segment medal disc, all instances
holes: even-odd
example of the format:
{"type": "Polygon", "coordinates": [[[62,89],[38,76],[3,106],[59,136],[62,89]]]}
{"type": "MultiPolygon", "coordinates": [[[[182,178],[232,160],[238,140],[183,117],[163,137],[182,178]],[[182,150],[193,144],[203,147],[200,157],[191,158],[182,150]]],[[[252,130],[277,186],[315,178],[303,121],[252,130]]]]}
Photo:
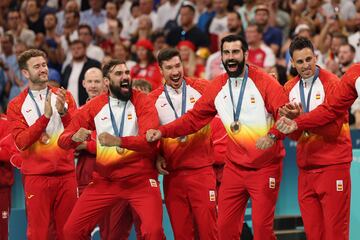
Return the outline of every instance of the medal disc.
{"type": "Polygon", "coordinates": [[[187,140],[187,136],[181,136],[183,137],[178,137],[178,141],[182,143],[185,143],[187,140]]]}
{"type": "Polygon", "coordinates": [[[125,149],[120,147],[116,147],[116,149],[117,153],[121,155],[122,154],[125,152],[125,149]]]}
{"type": "Polygon", "coordinates": [[[235,134],[239,133],[241,129],[241,123],[239,121],[235,121],[231,123],[230,127],[231,131],[235,134]]]}

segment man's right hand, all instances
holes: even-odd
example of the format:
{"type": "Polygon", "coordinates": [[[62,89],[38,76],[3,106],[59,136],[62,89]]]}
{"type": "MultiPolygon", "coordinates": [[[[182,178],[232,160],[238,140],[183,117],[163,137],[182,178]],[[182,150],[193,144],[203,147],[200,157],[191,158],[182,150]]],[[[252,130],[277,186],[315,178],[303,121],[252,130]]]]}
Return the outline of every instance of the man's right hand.
{"type": "Polygon", "coordinates": [[[51,93],[50,91],[47,95],[46,100],[45,98],[44,114],[46,118],[50,119],[53,113],[52,107],[51,104],[51,93]]]}
{"type": "Polygon", "coordinates": [[[294,119],[303,113],[303,111],[301,103],[297,103],[293,102],[295,103],[288,103],[284,105],[284,106],[279,109],[279,112],[280,116],[284,116],[290,119],[294,119]]]}
{"type": "Polygon", "coordinates": [[[287,118],[285,117],[281,117],[276,123],[276,128],[281,132],[284,134],[289,134],[293,132],[298,129],[298,127],[295,121],[287,118]]]}
{"type": "Polygon", "coordinates": [[[72,141],[76,142],[80,142],[81,143],[85,141],[88,137],[90,134],[91,136],[91,131],[87,129],[83,128],[80,128],[72,137],[72,141]]]}
{"type": "Polygon", "coordinates": [[[159,173],[163,175],[168,175],[169,173],[166,169],[166,162],[164,158],[160,156],[158,156],[156,163],[156,167],[159,173]]]}
{"type": "Polygon", "coordinates": [[[153,142],[161,139],[162,135],[160,130],[150,129],[146,132],[146,138],[148,142],[153,142]]]}

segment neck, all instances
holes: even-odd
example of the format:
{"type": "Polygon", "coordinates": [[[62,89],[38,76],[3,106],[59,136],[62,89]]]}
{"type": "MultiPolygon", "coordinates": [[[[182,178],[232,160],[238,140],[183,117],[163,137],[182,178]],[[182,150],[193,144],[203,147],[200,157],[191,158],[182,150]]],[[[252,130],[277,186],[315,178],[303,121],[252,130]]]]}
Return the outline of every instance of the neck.
{"type": "Polygon", "coordinates": [[[257,49],[260,47],[261,43],[262,42],[254,42],[256,43],[248,44],[252,47],[250,48],[257,49]]]}
{"type": "Polygon", "coordinates": [[[185,32],[186,30],[186,32],[190,30],[193,26],[193,24],[188,24],[190,25],[184,26],[182,27],[185,32]]]}
{"type": "Polygon", "coordinates": [[[53,38],[57,37],[56,36],[56,32],[54,27],[53,29],[47,29],[46,32],[46,36],[53,38]]]}
{"type": "Polygon", "coordinates": [[[39,91],[47,88],[47,82],[39,83],[32,83],[30,80],[29,83],[29,88],[30,90],[39,91]]]}

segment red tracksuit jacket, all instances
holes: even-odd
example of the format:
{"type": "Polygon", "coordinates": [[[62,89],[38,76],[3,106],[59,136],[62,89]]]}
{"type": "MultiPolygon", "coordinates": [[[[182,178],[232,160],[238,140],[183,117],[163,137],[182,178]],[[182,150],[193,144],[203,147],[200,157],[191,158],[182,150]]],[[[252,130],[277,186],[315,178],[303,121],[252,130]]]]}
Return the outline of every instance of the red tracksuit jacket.
{"type": "MultiPolygon", "coordinates": [[[[121,178],[137,174],[157,174],[153,164],[157,153],[156,143],[147,143],[145,135],[146,131],[151,128],[158,128],[159,122],[156,110],[149,100],[147,96],[139,91],[133,90],[133,94],[130,100],[126,106],[123,137],[121,137],[121,147],[125,148],[125,152],[121,155],[117,153],[116,147],[107,147],[101,146],[97,138],[96,157],[96,166],[95,170],[103,177],[109,179],[121,178]]],[[[91,100],[77,112],[69,125],[60,137],[58,141],[59,146],[65,149],[75,148],[79,143],[73,142],[71,138],[81,127],[91,130],[96,130],[97,136],[104,132],[115,135],[112,125],[109,108],[109,93],[105,93],[91,100]]],[[[116,119],[120,119],[122,113],[120,106],[124,107],[124,102],[118,100],[114,98],[110,98],[111,107],[116,119]]],[[[116,124],[119,125],[120,120],[116,124]]]]}
{"type": "MultiPolygon", "coordinates": [[[[21,172],[28,175],[41,174],[61,174],[74,171],[74,160],[72,151],[66,151],[57,146],[57,140],[59,136],[70,121],[72,112],[77,108],[73,98],[68,91],[65,99],[68,105],[68,112],[64,117],[60,117],[55,107],[56,99],[56,94],[57,88],[49,87],[50,91],[53,93],[51,99],[53,114],[51,118],[47,119],[43,114],[39,118],[36,109],[35,104],[28,94],[27,88],[9,103],[7,112],[8,118],[12,125],[11,130],[13,136],[17,147],[21,152],[21,156],[24,160],[21,167],[21,172]],[[50,143],[46,145],[41,143],[39,139],[42,133],[46,130],[50,137],[50,143]]],[[[38,96],[34,96],[41,112],[44,113],[44,103],[47,89],[43,89],[38,96]]]]}
{"type": "Polygon", "coordinates": [[[1,114],[0,117],[0,187],[11,187],[14,182],[13,168],[11,164],[10,165],[10,160],[12,153],[9,148],[9,146],[11,146],[11,138],[7,137],[10,133],[10,124],[6,117],[6,115],[1,114]]]}
{"type": "MultiPolygon", "coordinates": [[[[352,158],[352,152],[349,126],[347,120],[347,115],[338,118],[324,126],[316,128],[312,128],[309,132],[309,136],[305,136],[302,131],[298,131],[289,136],[298,141],[297,148],[297,163],[300,169],[309,169],[351,162],[352,158]]],[[[314,83],[310,98],[310,106],[309,111],[313,110],[322,103],[327,103],[331,97],[338,89],[340,81],[335,75],[320,68],[318,79],[314,83]]],[[[300,77],[295,77],[287,82],[284,87],[286,93],[289,97],[289,101],[294,102],[301,103],[299,85],[300,77]]],[[[310,88],[310,82],[308,88],[310,88]]]]}
{"type": "Polygon", "coordinates": [[[319,127],[332,121],[338,116],[342,116],[346,114],[348,110],[359,95],[357,91],[360,86],[360,82],[359,78],[360,74],[360,62],[350,67],[346,72],[341,79],[339,86],[327,102],[321,105],[314,110],[307,114],[302,115],[295,119],[296,122],[299,129],[310,129],[315,127],[319,127]]]}
{"type": "MultiPolygon", "coordinates": [[[[161,142],[161,152],[167,163],[167,170],[194,169],[212,165],[214,161],[213,154],[213,150],[211,140],[211,135],[210,126],[207,125],[195,133],[188,135],[186,142],[179,142],[177,138],[164,138],[161,142]]],[[[164,91],[164,87],[160,87],[154,91],[149,95],[158,112],[160,124],[166,124],[176,119],[173,110],[167,100],[164,91]]],[[[186,86],[186,111],[190,110],[198,99],[200,98],[209,82],[204,80],[189,78],[185,78],[186,86]]],[[[176,90],[173,89],[169,86],[167,86],[171,100],[179,117],[181,115],[182,97],[182,87],[176,90]]]]}
{"type": "Polygon", "coordinates": [[[224,125],[229,137],[227,149],[227,158],[234,163],[245,167],[257,169],[274,164],[279,163],[284,156],[285,152],[282,141],[278,141],[270,148],[264,151],[256,148],[256,142],[260,137],[265,136],[269,131],[280,137],[281,135],[277,130],[273,128],[274,120],[277,116],[277,109],[286,102],[286,97],[280,84],[273,78],[258,68],[253,66],[249,66],[249,75],[244,94],[242,108],[239,119],[242,124],[241,132],[237,134],[232,133],[230,129],[230,125],[233,121],[233,107],[229,92],[229,83],[227,74],[223,74],[215,78],[210,84],[203,95],[196,103],[193,108],[182,117],[171,123],[163,126],[159,128],[164,137],[169,137],[182,136],[197,131],[210,122],[213,117],[218,113],[224,125]]]}

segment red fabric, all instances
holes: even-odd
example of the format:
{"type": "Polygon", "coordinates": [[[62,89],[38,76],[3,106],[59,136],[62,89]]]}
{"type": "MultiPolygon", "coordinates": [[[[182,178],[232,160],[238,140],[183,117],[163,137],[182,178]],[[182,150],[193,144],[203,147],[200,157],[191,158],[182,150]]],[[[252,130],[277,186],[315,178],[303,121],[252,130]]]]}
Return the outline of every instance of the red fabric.
{"type": "Polygon", "coordinates": [[[175,239],[193,239],[196,231],[200,239],[218,239],[217,234],[217,227],[216,220],[217,216],[216,205],[216,185],[214,173],[212,167],[208,167],[200,169],[180,171],[169,175],[164,176],[164,186],[165,202],[169,215],[175,239]]]}
{"type": "Polygon", "coordinates": [[[328,100],[328,102],[323,104],[319,106],[314,110],[295,119],[300,130],[313,128],[322,126],[332,121],[338,117],[345,115],[346,113],[358,96],[357,91],[355,87],[355,83],[358,78],[360,74],[360,63],[352,65],[346,72],[341,79],[339,86],[334,93],[328,100]]]}
{"type": "MultiPolygon", "coordinates": [[[[169,139],[162,139],[160,146],[161,152],[167,163],[167,169],[171,171],[187,169],[199,168],[212,165],[213,161],[213,151],[211,143],[209,126],[206,126],[206,127],[190,136],[188,136],[188,140],[184,143],[180,143],[175,140],[169,139]],[[205,128],[207,127],[207,131],[205,128]]],[[[197,79],[189,78],[185,78],[186,83],[197,91],[202,94],[204,91],[208,83],[208,81],[197,79]]],[[[149,97],[154,105],[158,98],[164,91],[163,87],[161,87],[152,92],[149,97]]]]}
{"type": "Polygon", "coordinates": [[[343,165],[333,166],[316,170],[312,170],[308,171],[300,170],[299,174],[298,195],[301,213],[304,224],[307,239],[326,239],[328,240],[349,239],[351,186],[350,169],[350,164],[341,164],[343,165]]]}
{"type": "MultiPolygon", "coordinates": [[[[210,122],[217,113],[214,103],[217,94],[226,82],[228,78],[227,74],[222,74],[214,79],[210,84],[203,96],[196,102],[193,109],[189,111],[180,118],[166,125],[160,126],[159,130],[161,131],[163,137],[172,137],[188,135],[193,132],[197,131],[210,122]]],[[[281,141],[277,141],[274,146],[266,150],[259,150],[254,146],[252,149],[240,148],[232,141],[228,141],[227,152],[227,158],[236,163],[249,168],[254,168],[258,169],[265,166],[279,163],[285,154],[285,150],[281,141]]],[[[273,115],[276,120],[278,117],[277,109],[285,103],[288,102],[282,88],[276,80],[264,72],[253,66],[249,66],[249,76],[254,81],[256,86],[261,94],[265,103],[266,110],[273,115]]],[[[281,134],[274,127],[268,131],[275,134],[281,140],[284,136],[281,134]]]]}
{"type": "Polygon", "coordinates": [[[75,174],[71,173],[66,175],[58,176],[24,175],[24,183],[25,201],[28,225],[27,226],[27,239],[31,240],[48,239],[50,221],[53,221],[56,227],[57,238],[60,240],[66,239],[63,233],[63,227],[77,200],[76,195],[76,183],[75,174]]]}
{"type": "Polygon", "coordinates": [[[16,149],[14,145],[12,137],[10,134],[10,122],[7,120],[6,115],[1,114],[0,117],[0,187],[5,187],[10,186],[14,183],[14,179],[13,168],[9,162],[12,154],[16,151],[16,149]]]}
{"type": "Polygon", "coordinates": [[[273,229],[274,213],[280,185],[282,168],[282,165],[273,165],[256,170],[243,168],[230,162],[225,165],[224,172],[219,195],[218,223],[219,235],[219,240],[239,239],[243,224],[244,215],[249,198],[251,199],[252,209],[252,223],[254,235],[254,240],[275,240],[276,238],[273,229]]]}
{"type": "MultiPolygon", "coordinates": [[[[21,108],[28,94],[28,89],[27,88],[9,103],[7,113],[8,111],[8,118],[11,123],[11,129],[17,148],[21,150],[21,156],[25,160],[22,165],[21,170],[23,174],[60,174],[67,173],[74,170],[73,151],[66,151],[58,147],[55,142],[48,146],[46,146],[46,152],[44,152],[45,147],[38,141],[45,128],[47,127],[49,120],[43,115],[39,118],[36,121],[33,125],[29,126],[21,112],[21,108]]],[[[61,120],[65,128],[69,123],[71,118],[71,114],[75,111],[76,105],[70,93],[67,91],[66,100],[68,104],[68,112],[61,120]]],[[[53,93],[56,93],[57,89],[52,87],[49,87],[53,93]]]]}
{"type": "MultiPolygon", "coordinates": [[[[347,120],[347,115],[338,117],[331,122],[321,127],[309,129],[309,137],[304,136],[300,130],[291,135],[298,141],[297,148],[297,161],[298,167],[308,169],[351,162],[352,160],[352,147],[349,126],[347,120]]],[[[332,96],[338,91],[339,83],[339,79],[333,74],[322,69],[320,69],[318,81],[319,79],[324,87],[325,95],[324,103],[327,103],[332,96]]],[[[290,80],[285,84],[284,88],[287,96],[300,80],[301,78],[297,77],[290,80]]],[[[311,112],[316,111],[317,108],[311,111],[311,112]]]]}
{"type": "Polygon", "coordinates": [[[151,85],[153,90],[157,88],[162,85],[162,80],[163,78],[158,65],[155,61],[154,63],[149,64],[145,67],[141,67],[139,66],[141,65],[137,64],[131,69],[130,74],[132,79],[135,80],[139,79],[148,81],[151,85]]]}
{"type": "Polygon", "coordinates": [[[196,47],[191,41],[187,40],[182,40],[184,41],[180,41],[177,45],[177,48],[182,48],[180,47],[185,46],[189,48],[193,51],[195,52],[196,51],[196,47]]]}
{"type": "Polygon", "coordinates": [[[214,153],[215,165],[224,165],[226,160],[226,155],[228,140],[228,136],[219,116],[218,115],[213,118],[210,124],[211,128],[211,138],[213,145],[214,153]]]}
{"type": "Polygon", "coordinates": [[[137,47],[143,47],[148,50],[152,52],[153,50],[154,52],[154,48],[153,45],[151,41],[147,39],[141,39],[143,40],[138,40],[135,45],[137,47]]]}
{"type": "Polygon", "coordinates": [[[0,235],[0,239],[3,240],[8,240],[9,222],[11,206],[11,187],[0,187],[0,235]]]}
{"type": "Polygon", "coordinates": [[[260,48],[256,49],[249,49],[248,52],[248,57],[247,61],[259,67],[263,68],[264,66],[266,56],[266,52],[264,51],[260,48]]]}
{"type": "MultiPolygon", "coordinates": [[[[125,159],[112,165],[105,166],[107,165],[96,164],[96,169],[102,176],[110,178],[119,178],[137,174],[142,174],[156,171],[154,170],[154,160],[157,154],[156,143],[149,143],[146,141],[145,134],[148,129],[157,129],[159,122],[156,109],[150,103],[146,95],[134,89],[131,101],[135,108],[137,116],[138,126],[138,136],[133,136],[121,137],[121,147],[134,151],[134,153],[129,156],[125,156],[125,159]]],[[[58,141],[59,146],[65,149],[75,148],[79,144],[72,141],[72,135],[82,127],[91,130],[95,130],[95,125],[94,118],[105,105],[108,104],[108,94],[106,93],[91,100],[82,108],[76,114],[67,128],[63,132],[58,141]]]]}
{"type": "Polygon", "coordinates": [[[156,240],[165,239],[162,227],[162,204],[160,191],[158,183],[155,179],[156,175],[143,175],[135,177],[128,177],[120,179],[116,181],[109,181],[104,178],[96,176],[92,184],[87,187],[82,195],[77,202],[73,211],[69,217],[64,228],[66,239],[71,239],[84,240],[89,238],[91,232],[95,226],[115,204],[122,202],[126,203],[122,206],[126,207],[128,203],[138,215],[141,223],[141,231],[143,239],[156,240]],[[156,183],[154,186],[154,180],[156,183]]]}

